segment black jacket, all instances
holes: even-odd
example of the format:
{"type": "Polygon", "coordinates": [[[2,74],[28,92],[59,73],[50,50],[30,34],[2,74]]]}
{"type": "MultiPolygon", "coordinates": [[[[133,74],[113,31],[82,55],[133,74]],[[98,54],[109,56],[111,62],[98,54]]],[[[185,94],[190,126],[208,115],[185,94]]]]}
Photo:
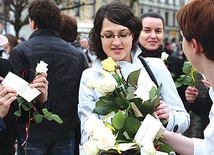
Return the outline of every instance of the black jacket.
{"type": "MultiPolygon", "coordinates": [[[[35,70],[37,64],[42,60],[48,64],[48,76],[47,78],[49,82],[48,94],[48,98],[51,103],[52,112],[60,116],[64,122],[61,125],[54,121],[48,121],[44,119],[40,124],[35,123],[30,126],[29,133],[29,138],[42,139],[56,139],[73,137],[75,134],[75,130],[77,123],[77,110],[78,98],[79,84],[82,73],[82,71],[86,69],[88,65],[83,54],[75,49],[74,47],[57,36],[56,32],[51,30],[44,29],[42,30],[38,30],[32,33],[29,39],[15,47],[12,52],[9,59],[13,67],[15,72],[20,76],[23,76],[26,81],[31,82],[34,77],[34,73],[29,69],[35,70]],[[23,71],[27,69],[27,71],[22,75],[23,71]]],[[[25,136],[25,126],[19,124],[18,133],[21,136],[25,136]]]]}

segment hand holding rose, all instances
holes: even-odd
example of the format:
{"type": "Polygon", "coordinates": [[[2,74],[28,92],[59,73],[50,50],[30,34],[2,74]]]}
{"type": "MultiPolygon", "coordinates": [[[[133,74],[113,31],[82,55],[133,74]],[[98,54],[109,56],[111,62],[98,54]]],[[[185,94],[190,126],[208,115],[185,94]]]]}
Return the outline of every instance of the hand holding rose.
{"type": "Polygon", "coordinates": [[[189,86],[188,86],[185,92],[185,96],[187,101],[190,103],[194,103],[195,100],[198,95],[198,90],[196,88],[189,86]]]}
{"type": "Polygon", "coordinates": [[[167,105],[164,101],[163,102],[161,99],[160,104],[156,109],[155,111],[159,119],[165,119],[168,123],[169,115],[169,109],[167,105]]]}
{"type": "Polygon", "coordinates": [[[45,103],[47,101],[48,97],[48,86],[47,75],[48,67],[47,69],[48,64],[41,60],[40,63],[37,64],[36,71],[36,76],[32,82],[30,86],[31,88],[35,88],[39,90],[41,93],[37,98],[40,102],[45,103]]]}
{"type": "Polygon", "coordinates": [[[47,73],[40,73],[42,74],[38,74],[34,79],[30,85],[31,88],[35,88],[39,90],[41,93],[37,98],[41,103],[45,103],[47,101],[48,95],[48,82],[46,78],[47,78],[47,73]]]}

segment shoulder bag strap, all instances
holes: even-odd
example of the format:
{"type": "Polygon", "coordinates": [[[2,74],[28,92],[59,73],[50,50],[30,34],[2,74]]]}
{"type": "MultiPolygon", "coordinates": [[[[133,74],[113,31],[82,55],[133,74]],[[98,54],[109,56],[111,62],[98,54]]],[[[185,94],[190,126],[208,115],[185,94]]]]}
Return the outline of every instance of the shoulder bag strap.
{"type": "Polygon", "coordinates": [[[159,86],[154,75],[152,71],[145,60],[142,56],[139,56],[139,58],[141,61],[143,65],[148,73],[150,77],[157,87],[159,86]]]}

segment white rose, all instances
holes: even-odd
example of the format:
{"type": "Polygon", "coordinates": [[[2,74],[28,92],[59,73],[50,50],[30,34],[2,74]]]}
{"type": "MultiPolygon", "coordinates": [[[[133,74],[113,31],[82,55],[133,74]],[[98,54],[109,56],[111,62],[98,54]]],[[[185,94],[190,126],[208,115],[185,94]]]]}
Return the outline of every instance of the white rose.
{"type": "Polygon", "coordinates": [[[95,87],[95,89],[94,90],[98,92],[103,96],[107,95],[109,92],[113,92],[117,86],[117,82],[116,81],[113,77],[114,76],[110,75],[105,77],[104,78],[97,81],[95,87]]]}
{"type": "Polygon", "coordinates": [[[89,79],[86,84],[87,87],[91,89],[94,89],[95,87],[96,80],[93,78],[91,79],[89,79]]]}
{"type": "Polygon", "coordinates": [[[170,54],[165,53],[167,52],[162,52],[161,55],[161,59],[164,61],[166,61],[169,55],[170,54]]]}
{"type": "Polygon", "coordinates": [[[85,128],[86,131],[91,137],[94,133],[96,129],[97,131],[97,128],[101,128],[105,127],[105,126],[102,121],[102,120],[99,119],[94,116],[89,116],[88,120],[86,121],[85,128]]]}
{"type": "Polygon", "coordinates": [[[98,148],[102,150],[106,150],[106,151],[114,147],[115,145],[115,141],[116,137],[115,137],[110,129],[105,126],[102,128],[97,128],[97,129],[94,134],[93,138],[98,140],[98,148]]]}
{"type": "Polygon", "coordinates": [[[36,72],[37,74],[42,73],[46,73],[48,70],[47,65],[48,67],[48,64],[41,60],[40,63],[37,63],[36,72]]]}
{"type": "Polygon", "coordinates": [[[83,144],[83,146],[84,150],[87,155],[97,155],[99,151],[98,145],[98,141],[96,140],[91,140],[93,139],[90,140],[83,144]]]}
{"type": "Polygon", "coordinates": [[[154,147],[154,144],[151,142],[149,142],[145,144],[141,149],[141,155],[156,155],[156,151],[154,147]]]}
{"type": "Polygon", "coordinates": [[[102,78],[103,78],[107,76],[111,75],[111,73],[104,70],[102,70],[100,71],[102,78]]]}

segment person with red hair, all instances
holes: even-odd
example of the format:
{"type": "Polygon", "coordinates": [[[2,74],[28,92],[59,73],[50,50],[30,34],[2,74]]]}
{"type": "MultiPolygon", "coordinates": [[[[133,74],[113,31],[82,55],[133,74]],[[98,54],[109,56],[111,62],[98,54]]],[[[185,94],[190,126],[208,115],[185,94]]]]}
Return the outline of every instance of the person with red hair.
{"type": "MultiPolygon", "coordinates": [[[[213,29],[214,25],[214,0],[192,0],[181,8],[177,15],[177,19],[183,38],[182,44],[184,53],[193,66],[202,74],[204,75],[209,82],[211,86],[209,93],[213,102],[214,100],[214,90],[213,92],[214,84],[214,70],[212,69],[214,66],[214,33],[213,29]]],[[[209,115],[210,122],[204,131],[204,139],[188,138],[179,134],[173,133],[169,131],[164,131],[162,142],[166,144],[171,145],[174,150],[179,153],[183,155],[209,155],[214,154],[214,106],[212,105],[209,115]]]]}

